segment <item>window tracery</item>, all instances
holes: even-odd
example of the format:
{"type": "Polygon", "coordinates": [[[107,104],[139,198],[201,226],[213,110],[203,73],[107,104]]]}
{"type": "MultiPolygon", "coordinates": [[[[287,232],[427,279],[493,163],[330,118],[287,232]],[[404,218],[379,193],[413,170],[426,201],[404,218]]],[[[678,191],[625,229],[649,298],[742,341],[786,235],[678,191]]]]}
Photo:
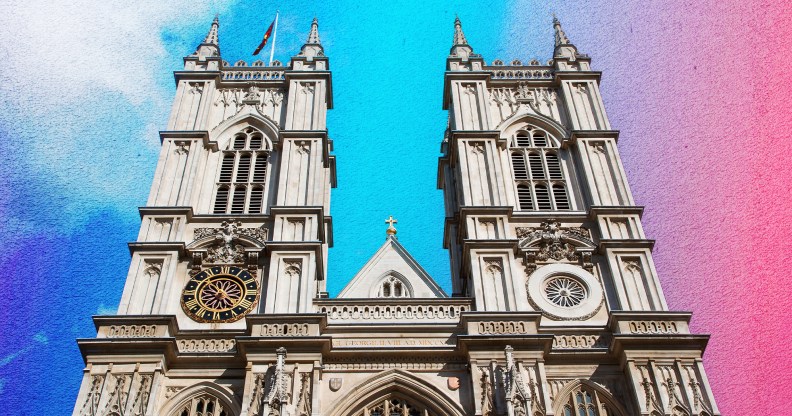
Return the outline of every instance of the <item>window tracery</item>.
{"type": "Polygon", "coordinates": [[[570,210],[571,206],[567,183],[559,154],[560,149],[554,145],[546,132],[538,128],[528,127],[516,132],[511,151],[512,170],[516,184],[518,208],[525,211],[536,210],[542,211],[553,210],[570,210]]]}
{"type": "Polygon", "coordinates": [[[434,414],[425,409],[418,406],[405,399],[399,398],[389,398],[374,403],[366,407],[361,411],[356,414],[356,416],[434,416],[434,414]]]}
{"type": "Polygon", "coordinates": [[[262,212],[264,207],[264,189],[266,181],[269,153],[266,149],[262,133],[250,127],[233,136],[228,150],[223,152],[220,167],[214,203],[212,212],[216,214],[257,214],[262,212]]]}
{"type": "Polygon", "coordinates": [[[412,296],[408,286],[400,279],[392,275],[391,275],[382,281],[378,293],[378,298],[408,298],[412,296]]]}
{"type": "Polygon", "coordinates": [[[220,400],[213,396],[208,394],[204,394],[195,397],[183,405],[173,414],[176,416],[232,416],[232,413],[225,408],[220,400]]]}
{"type": "Polygon", "coordinates": [[[566,416],[617,416],[622,415],[608,402],[611,400],[606,400],[602,393],[584,384],[581,384],[576,388],[563,399],[563,405],[561,409],[561,415],[566,416]]]}

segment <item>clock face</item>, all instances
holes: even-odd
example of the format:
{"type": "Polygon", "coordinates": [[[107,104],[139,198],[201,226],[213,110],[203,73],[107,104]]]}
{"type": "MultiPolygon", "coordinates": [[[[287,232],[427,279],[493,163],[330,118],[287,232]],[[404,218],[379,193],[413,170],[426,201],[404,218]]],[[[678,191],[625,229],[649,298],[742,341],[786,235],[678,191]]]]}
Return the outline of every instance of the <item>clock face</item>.
{"type": "Polygon", "coordinates": [[[233,266],[215,266],[203,270],[192,277],[183,290],[181,302],[183,311],[194,320],[200,322],[231,322],[239,320],[247,313],[253,309],[259,298],[259,289],[255,278],[245,269],[233,266]]]}

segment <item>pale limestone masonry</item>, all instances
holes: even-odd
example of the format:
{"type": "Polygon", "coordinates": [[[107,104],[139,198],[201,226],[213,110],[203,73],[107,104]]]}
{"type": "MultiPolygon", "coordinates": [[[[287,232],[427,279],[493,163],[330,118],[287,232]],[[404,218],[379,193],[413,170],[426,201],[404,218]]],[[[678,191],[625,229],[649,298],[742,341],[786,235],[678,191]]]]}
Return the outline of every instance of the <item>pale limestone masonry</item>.
{"type": "Polygon", "coordinates": [[[332,108],[331,75],[314,19],[306,43],[287,65],[222,61],[216,20],[195,53],[184,59],[184,70],[176,72],[177,89],[148,203],[140,209],[142,221],[137,241],[129,244],[132,260],[117,315],[96,317],[97,337],[78,341],[87,366],[72,415],[254,416],[464,416],[690,416],[719,415],[701,360],[708,337],[689,333],[689,313],[668,311],[652,258],[653,241],[646,238],[641,223],[642,208],[634,205],[616,145],[618,132],[611,129],[599,91],[599,73],[591,70],[589,57],[578,52],[555,19],[555,48],[552,60],[486,64],[468,43],[457,18],[445,78],[443,104],[450,114],[439,164],[438,186],[445,192],[446,222],[444,244],[451,256],[452,294],[446,294],[398,241],[392,217],[384,243],[335,300],[326,295],[327,253],[332,241],[329,190],[335,186],[335,159],[325,123],[327,110],[332,108]]]}

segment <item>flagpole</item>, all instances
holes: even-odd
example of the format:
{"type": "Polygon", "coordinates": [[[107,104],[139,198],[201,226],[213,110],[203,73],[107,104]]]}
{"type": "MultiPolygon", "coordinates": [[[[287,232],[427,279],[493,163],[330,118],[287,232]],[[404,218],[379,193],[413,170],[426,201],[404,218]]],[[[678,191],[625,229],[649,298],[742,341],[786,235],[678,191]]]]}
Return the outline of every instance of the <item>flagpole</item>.
{"type": "Polygon", "coordinates": [[[273,59],[274,55],[274,50],[276,39],[277,34],[277,30],[279,11],[276,11],[276,17],[274,27],[272,42],[271,51],[269,62],[268,66],[272,66],[273,59]]]}

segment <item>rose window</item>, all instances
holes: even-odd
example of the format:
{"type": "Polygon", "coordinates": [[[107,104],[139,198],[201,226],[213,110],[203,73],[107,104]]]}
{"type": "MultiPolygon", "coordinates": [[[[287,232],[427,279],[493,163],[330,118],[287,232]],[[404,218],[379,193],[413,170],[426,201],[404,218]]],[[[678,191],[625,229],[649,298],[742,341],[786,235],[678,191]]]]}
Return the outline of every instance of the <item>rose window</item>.
{"type": "Polygon", "coordinates": [[[586,298],[586,289],[580,282],[573,278],[565,276],[560,276],[549,279],[545,286],[544,291],[547,299],[556,305],[568,308],[580,305],[586,298]]]}

